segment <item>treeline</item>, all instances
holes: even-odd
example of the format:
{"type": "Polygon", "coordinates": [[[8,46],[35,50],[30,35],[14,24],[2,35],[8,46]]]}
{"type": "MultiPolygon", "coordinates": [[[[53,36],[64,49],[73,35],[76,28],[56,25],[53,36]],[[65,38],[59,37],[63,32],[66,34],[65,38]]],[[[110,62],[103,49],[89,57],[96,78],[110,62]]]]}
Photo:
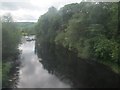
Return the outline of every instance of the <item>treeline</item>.
{"type": "Polygon", "coordinates": [[[120,65],[119,61],[120,57],[120,32],[118,28],[118,24],[119,20],[118,21],[119,14],[118,10],[119,3],[115,2],[82,2],[80,3],[75,3],[66,5],[59,10],[53,7],[49,8],[48,12],[45,13],[45,14],[40,17],[35,28],[36,29],[37,45],[49,42],[51,43],[55,43],[57,45],[61,45],[67,48],[72,51],[77,52],[79,57],[83,59],[86,59],[95,60],[111,67],[114,71],[118,72],[118,68],[120,65]]]}
{"type": "Polygon", "coordinates": [[[12,16],[9,14],[7,14],[3,16],[2,19],[2,87],[9,87],[10,81],[8,84],[9,79],[11,74],[10,73],[11,69],[15,66],[15,63],[18,58],[19,52],[18,45],[20,42],[20,32],[19,32],[17,27],[16,26],[13,22],[12,16]]]}
{"type": "Polygon", "coordinates": [[[34,35],[35,33],[34,27],[35,23],[33,22],[14,22],[17,26],[20,31],[21,31],[23,35],[34,35]]]}

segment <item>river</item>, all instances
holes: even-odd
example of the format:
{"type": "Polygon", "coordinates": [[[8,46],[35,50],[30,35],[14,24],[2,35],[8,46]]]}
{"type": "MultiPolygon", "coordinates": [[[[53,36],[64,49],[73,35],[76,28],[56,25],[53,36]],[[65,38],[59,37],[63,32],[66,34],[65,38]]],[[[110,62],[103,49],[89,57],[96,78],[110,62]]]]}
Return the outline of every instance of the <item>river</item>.
{"type": "Polygon", "coordinates": [[[22,43],[19,47],[19,48],[22,52],[21,51],[20,61],[21,63],[19,68],[17,72],[18,72],[18,78],[13,86],[13,87],[20,88],[87,88],[106,87],[111,87],[115,88],[120,86],[119,85],[120,76],[113,72],[107,67],[103,65],[93,61],[87,60],[82,60],[76,56],[78,55],[60,46],[56,46],[53,44],[45,43],[47,44],[42,44],[39,46],[36,44],[35,46],[35,41],[27,41],[24,36],[22,39],[22,43]],[[36,50],[35,48],[36,45],[36,50]]]}
{"type": "Polygon", "coordinates": [[[17,88],[70,88],[70,85],[66,83],[59,80],[55,75],[51,74],[46,70],[44,69],[42,64],[38,61],[42,59],[40,58],[38,58],[34,51],[35,51],[35,41],[26,41],[24,37],[23,37],[22,41],[23,40],[22,46],[21,44],[19,48],[21,51],[22,49],[21,60],[20,58],[21,62],[21,65],[19,71],[19,79],[17,83],[17,88]]]}

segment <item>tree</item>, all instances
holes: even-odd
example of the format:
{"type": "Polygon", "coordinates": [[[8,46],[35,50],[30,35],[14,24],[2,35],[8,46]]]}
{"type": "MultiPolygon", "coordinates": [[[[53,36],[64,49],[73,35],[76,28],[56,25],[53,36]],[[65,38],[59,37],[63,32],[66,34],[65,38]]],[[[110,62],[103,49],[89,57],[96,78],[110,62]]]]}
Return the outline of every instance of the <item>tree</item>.
{"type": "Polygon", "coordinates": [[[18,31],[16,26],[14,24],[12,20],[13,20],[10,14],[8,14],[2,17],[4,18],[1,20],[3,20],[2,25],[2,37],[3,35],[2,40],[2,47],[3,45],[2,50],[3,60],[4,60],[13,56],[18,50],[16,49],[18,49],[18,45],[20,41],[20,35],[18,31]]]}
{"type": "Polygon", "coordinates": [[[108,65],[111,67],[115,65],[116,67],[117,62],[120,57],[120,37],[118,27],[118,21],[119,23],[118,14],[120,17],[118,10],[118,5],[120,4],[113,2],[83,2],[79,3],[75,3],[66,5],[63,7],[58,11],[54,8],[53,7],[49,9],[47,13],[41,16],[38,21],[37,24],[36,29],[37,27],[37,43],[42,44],[42,42],[56,43],[57,45],[61,45],[67,48],[68,49],[73,51],[73,52],[77,50],[78,54],[78,55],[80,58],[89,59],[94,59],[99,62],[101,62],[101,61],[108,64],[111,63],[113,64],[108,65]]]}
{"type": "Polygon", "coordinates": [[[13,19],[10,13],[8,13],[2,17],[2,22],[8,22],[6,23],[13,22],[13,19]]]}

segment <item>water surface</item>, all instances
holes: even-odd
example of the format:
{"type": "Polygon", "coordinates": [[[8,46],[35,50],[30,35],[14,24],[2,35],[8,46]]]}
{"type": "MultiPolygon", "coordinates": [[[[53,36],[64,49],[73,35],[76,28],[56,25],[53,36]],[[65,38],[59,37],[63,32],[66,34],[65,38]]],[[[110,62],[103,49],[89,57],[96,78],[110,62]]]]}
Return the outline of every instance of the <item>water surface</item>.
{"type": "Polygon", "coordinates": [[[35,51],[35,41],[26,41],[24,37],[23,39],[23,42],[21,46],[19,47],[21,51],[22,49],[21,60],[21,66],[19,72],[19,79],[17,85],[18,88],[70,88],[70,84],[69,86],[67,83],[60,81],[60,79],[55,76],[56,75],[51,74],[46,70],[44,69],[42,64],[38,61],[42,59],[38,58],[34,51],[35,51]]]}
{"type": "Polygon", "coordinates": [[[48,43],[40,44],[34,41],[26,41],[25,37],[22,38],[22,43],[19,48],[21,50],[22,50],[20,62],[21,62],[21,64],[18,70],[19,74],[18,75],[18,79],[16,83],[15,84],[17,88],[99,88],[114,87],[112,88],[120,87],[119,84],[120,76],[113,72],[111,69],[104,65],[98,63],[94,61],[88,60],[83,60],[79,58],[78,58],[76,53],[70,51],[63,47],[48,43]]]}
{"type": "Polygon", "coordinates": [[[77,57],[77,53],[75,53],[59,45],[57,45],[49,43],[41,43],[40,45],[36,43],[36,45],[38,57],[42,58],[42,60],[41,62],[44,68],[50,72],[48,73],[50,73],[57,76],[58,77],[63,81],[66,80],[70,82],[71,87],[76,88],[113,88],[120,87],[119,84],[120,76],[115,73],[108,67],[102,64],[98,63],[95,61],[88,59],[89,60],[79,58],[77,57]]]}

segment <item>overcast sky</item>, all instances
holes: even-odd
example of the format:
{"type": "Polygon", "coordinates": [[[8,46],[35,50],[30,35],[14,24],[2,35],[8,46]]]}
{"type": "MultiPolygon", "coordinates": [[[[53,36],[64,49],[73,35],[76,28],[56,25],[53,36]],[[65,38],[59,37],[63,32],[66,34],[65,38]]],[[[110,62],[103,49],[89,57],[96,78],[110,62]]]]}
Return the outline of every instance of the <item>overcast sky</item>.
{"type": "Polygon", "coordinates": [[[4,15],[6,13],[11,13],[11,14],[13,17],[14,21],[21,22],[37,22],[37,21],[40,16],[41,15],[45,13],[46,11],[47,13],[48,8],[52,6],[56,7],[58,10],[61,6],[62,7],[67,4],[74,3],[80,3],[81,0],[0,0],[0,16],[4,15]]]}
{"type": "Polygon", "coordinates": [[[4,15],[6,13],[11,13],[11,14],[13,17],[14,21],[21,22],[36,22],[40,16],[41,15],[45,13],[46,11],[47,13],[48,8],[52,6],[56,7],[58,10],[61,6],[62,8],[65,4],[74,3],[80,3],[81,0],[19,0],[21,1],[15,0],[5,0],[7,1],[3,0],[4,1],[0,0],[0,15],[4,15]]]}

